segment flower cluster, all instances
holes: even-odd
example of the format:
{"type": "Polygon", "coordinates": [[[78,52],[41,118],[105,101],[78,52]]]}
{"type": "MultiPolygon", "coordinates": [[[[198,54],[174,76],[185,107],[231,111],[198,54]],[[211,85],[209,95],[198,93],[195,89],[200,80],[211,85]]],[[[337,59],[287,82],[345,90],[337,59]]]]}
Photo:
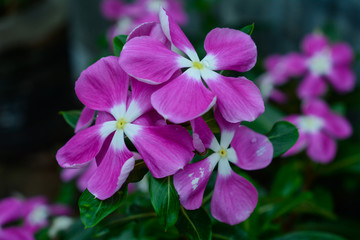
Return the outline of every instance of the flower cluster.
{"type": "Polygon", "coordinates": [[[258,82],[262,93],[265,99],[270,99],[283,104],[287,102],[287,96],[275,87],[288,82],[291,78],[298,77],[303,78],[297,89],[297,95],[302,101],[303,115],[291,115],[284,119],[293,123],[298,127],[300,135],[297,144],[290,149],[284,156],[294,155],[307,147],[307,155],[314,161],[322,163],[327,163],[333,160],[336,154],[336,142],[332,139],[344,139],[349,137],[352,133],[352,129],[348,121],[338,114],[331,112],[325,101],[318,99],[326,93],[327,86],[326,82],[330,83],[336,92],[341,93],[345,93],[353,90],[355,83],[355,76],[351,69],[351,64],[353,61],[354,55],[350,46],[345,43],[340,43],[330,44],[325,36],[319,33],[315,33],[306,36],[301,44],[303,53],[290,53],[284,56],[274,55],[267,58],[265,62],[265,67],[267,72],[260,77],[258,82]]]}
{"type": "MultiPolygon", "coordinates": [[[[350,92],[355,87],[355,76],[351,68],[351,65],[354,59],[354,54],[351,48],[348,44],[341,42],[333,44],[329,44],[328,39],[322,34],[316,32],[305,37],[301,45],[302,49],[302,53],[293,52],[283,56],[275,55],[268,57],[265,61],[265,68],[267,72],[263,75],[262,92],[264,92],[266,97],[271,96],[277,100],[278,90],[274,89],[274,86],[282,85],[294,77],[301,77],[302,80],[297,90],[297,94],[301,99],[318,97],[323,96],[327,89],[327,82],[329,82],[337,92],[342,93],[350,92]]],[[[285,99],[280,97],[281,100],[285,99]]]]}
{"type": "MultiPolygon", "coordinates": [[[[49,225],[49,218],[53,216],[63,216],[58,218],[67,219],[70,224],[71,219],[65,216],[70,214],[70,212],[68,208],[62,205],[49,205],[44,197],[35,197],[24,200],[16,197],[9,197],[0,201],[0,239],[5,240],[28,240],[35,239],[34,234],[49,225]]],[[[54,237],[56,233],[56,229],[53,229],[48,233],[54,237]]]]}
{"type": "Polygon", "coordinates": [[[131,3],[125,3],[121,0],[103,0],[101,3],[101,7],[102,15],[106,18],[116,23],[109,29],[108,34],[108,39],[112,46],[112,40],[115,36],[120,35],[126,35],[130,33],[132,29],[141,24],[147,22],[151,22],[158,21],[158,12],[161,5],[164,8],[173,16],[177,23],[182,24],[186,23],[187,19],[186,13],[183,11],[182,2],[179,0],[138,0],[131,3]]]}
{"type": "Polygon", "coordinates": [[[222,76],[217,70],[234,70],[240,72],[248,71],[255,65],[257,54],[256,46],[250,36],[238,30],[223,28],[216,28],[209,33],[205,40],[206,55],[201,61],[194,48],[180,28],[164,9],[160,9],[159,17],[160,21],[141,24],[130,33],[119,58],[112,56],[101,59],[82,72],[76,83],[75,90],[78,97],[85,107],[76,128],[76,133],[58,152],[56,156],[59,165],[66,168],[79,168],[88,167],[87,171],[90,175],[84,185],[95,197],[102,200],[110,197],[122,187],[133,168],[136,159],[142,159],[155,179],[173,175],[175,188],[179,194],[181,204],[187,209],[195,209],[201,207],[204,191],[210,176],[218,164],[218,175],[211,204],[211,210],[214,217],[220,221],[230,224],[236,224],[247,219],[257,204],[257,191],[249,181],[235,173],[232,169],[230,163],[246,170],[252,170],[264,168],[271,162],[273,154],[273,146],[266,137],[240,125],[240,121],[253,121],[264,112],[264,104],[259,90],[254,83],[243,77],[234,78],[222,76]],[[221,130],[220,144],[201,116],[214,107],[215,118],[221,130]],[[189,164],[196,153],[205,153],[209,151],[213,153],[199,162],[189,164]],[[192,124],[192,135],[181,125],[188,121],[192,124]],[[94,125],[91,125],[95,112],[97,117],[94,125]]]}

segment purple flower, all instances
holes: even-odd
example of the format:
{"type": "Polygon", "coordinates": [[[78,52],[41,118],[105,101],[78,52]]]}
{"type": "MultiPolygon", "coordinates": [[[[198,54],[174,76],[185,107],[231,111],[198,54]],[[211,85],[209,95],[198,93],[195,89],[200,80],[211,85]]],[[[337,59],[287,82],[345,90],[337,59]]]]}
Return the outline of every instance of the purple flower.
{"type": "Polygon", "coordinates": [[[174,46],[186,54],[188,58],[182,56],[166,48],[159,40],[145,36],[134,38],[126,43],[120,57],[120,64],[127,73],[141,81],[156,85],[172,79],[181,68],[187,70],[151,95],[151,102],[154,108],[164,117],[175,123],[185,122],[200,116],[206,112],[216,103],[221,113],[228,122],[252,121],[264,112],[264,104],[259,89],[250,81],[243,77],[235,78],[222,76],[215,70],[233,70],[242,72],[247,71],[255,65],[257,53],[256,47],[250,36],[240,31],[226,28],[216,28],[209,33],[205,40],[205,49],[207,53],[204,59],[200,60],[195,50],[180,28],[164,9],[160,9],[160,24],[165,35],[174,46]],[[209,88],[204,85],[203,80],[209,88]]]}
{"type": "Polygon", "coordinates": [[[304,53],[303,63],[297,65],[299,71],[305,71],[306,75],[299,87],[297,92],[298,92],[299,97],[304,98],[321,96],[326,90],[326,81],[329,81],[336,91],[342,93],[349,92],[354,88],[355,82],[355,77],[353,72],[350,67],[353,60],[353,52],[350,46],[345,43],[338,43],[330,45],[324,35],[316,33],[317,34],[311,34],[305,37],[302,43],[302,49],[304,53]]]}
{"type": "Polygon", "coordinates": [[[160,6],[161,6],[171,13],[177,23],[182,24],[186,23],[187,19],[186,13],[184,11],[182,6],[182,2],[177,0],[139,0],[129,4],[124,4],[123,1],[117,0],[103,0],[101,3],[101,7],[102,13],[104,17],[117,22],[110,28],[108,32],[108,38],[111,43],[113,38],[117,35],[122,34],[128,34],[137,26],[143,23],[148,22],[153,22],[158,20],[158,13],[160,6]]]}
{"type": "Polygon", "coordinates": [[[296,144],[282,156],[289,156],[298,153],[307,147],[307,154],[313,161],[321,163],[328,163],[334,159],[337,147],[334,139],[344,139],[350,136],[352,132],[352,128],[349,122],[344,117],[332,112],[324,101],[317,99],[306,100],[302,106],[304,115],[292,115],[284,119],[290,121],[298,127],[299,131],[299,138],[296,144]]]}
{"type": "Polygon", "coordinates": [[[158,126],[153,116],[152,107],[150,103],[150,96],[159,86],[147,85],[132,78],[131,83],[131,94],[128,93],[130,78],[119,66],[117,57],[107,57],[101,59],[82,72],[75,86],[76,93],[81,102],[88,108],[98,111],[97,124],[78,132],[57,152],[56,158],[60,166],[67,168],[74,168],[83,166],[95,158],[98,166],[88,182],[87,188],[93,195],[102,200],[110,197],[121,187],[134,167],[135,158],[125,145],[124,136],[126,135],[136,148],[148,167],[153,176],[159,178],[174,174],[178,170],[184,167],[194,156],[191,136],[182,126],[168,125],[158,126]]]}
{"type": "Polygon", "coordinates": [[[211,209],[212,215],[218,220],[233,225],[243,221],[248,218],[256,206],[257,202],[257,190],[249,181],[232,171],[229,161],[242,169],[249,170],[254,170],[263,168],[270,164],[273,154],[273,146],[266,137],[238,124],[228,123],[216,109],[215,112],[215,117],[221,129],[221,139],[219,143],[205,122],[201,117],[191,121],[194,134],[194,144],[198,151],[203,151],[208,148],[215,152],[203,160],[188,165],[174,175],[174,184],[176,189],[179,194],[181,204],[187,209],[191,210],[199,208],[201,205],[205,188],[212,172],[218,163],[218,170],[216,182],[211,203],[211,209]]]}
{"type": "Polygon", "coordinates": [[[27,200],[24,200],[13,197],[9,197],[4,199],[0,201],[0,240],[31,240],[35,239],[34,234],[41,229],[49,225],[48,221],[50,216],[63,215],[68,215],[70,212],[68,208],[64,206],[60,205],[49,205],[44,197],[34,197],[27,200]],[[19,220],[21,224],[16,224],[19,220]],[[5,228],[4,225],[8,225],[5,228]]]}

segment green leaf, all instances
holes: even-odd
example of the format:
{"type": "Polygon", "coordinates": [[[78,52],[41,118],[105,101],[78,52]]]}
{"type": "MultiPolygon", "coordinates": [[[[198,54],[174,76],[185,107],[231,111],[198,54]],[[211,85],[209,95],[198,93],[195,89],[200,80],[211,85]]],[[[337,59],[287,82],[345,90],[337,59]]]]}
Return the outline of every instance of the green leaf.
{"type": "Polygon", "coordinates": [[[118,57],[119,57],[124,45],[125,45],[127,39],[127,35],[118,35],[114,37],[113,42],[114,55],[118,57]]]}
{"type": "Polygon", "coordinates": [[[300,190],[303,185],[304,181],[304,179],[303,175],[301,171],[301,166],[298,165],[296,161],[292,161],[282,166],[281,167],[276,173],[271,189],[271,195],[275,197],[285,197],[290,196],[300,190]]]}
{"type": "Polygon", "coordinates": [[[288,198],[282,199],[279,201],[274,202],[262,205],[259,209],[259,213],[265,213],[267,218],[267,223],[269,223],[273,220],[280,217],[293,211],[302,204],[312,199],[313,195],[309,192],[303,192],[295,196],[293,196],[288,198]]]}
{"type": "Polygon", "coordinates": [[[280,121],[276,123],[267,135],[268,138],[271,142],[273,146],[274,150],[273,157],[277,157],[281,155],[291,148],[297,141],[299,134],[297,128],[292,124],[286,121],[280,121]]]}
{"type": "Polygon", "coordinates": [[[150,175],[149,185],[150,199],[155,211],[160,219],[160,223],[164,226],[166,230],[175,224],[178,218],[180,204],[178,195],[173,185],[172,178],[169,176],[161,179],[157,179],[151,176],[150,175]]]}
{"type": "Polygon", "coordinates": [[[313,198],[296,208],[296,212],[301,213],[306,213],[314,215],[314,214],[322,216],[329,219],[330,220],[335,220],[336,216],[333,211],[333,201],[330,192],[323,188],[322,188],[317,187],[312,193],[313,193],[313,198]]]}
{"type": "Polygon", "coordinates": [[[265,134],[270,131],[275,123],[279,121],[285,117],[285,114],[281,111],[272,105],[270,104],[266,104],[265,107],[265,112],[258,117],[255,121],[251,122],[245,122],[247,121],[242,122],[242,125],[244,125],[252,129],[253,130],[262,134],[265,134]]]}
{"type": "Polygon", "coordinates": [[[246,26],[240,29],[240,31],[241,31],[249,35],[251,35],[253,33],[254,27],[254,23],[251,24],[246,26]]]}
{"type": "Polygon", "coordinates": [[[277,237],[272,239],[273,240],[345,240],[345,238],[341,237],[340,236],[328,233],[315,231],[301,231],[299,232],[295,232],[285,235],[281,237],[277,237]]]}
{"type": "Polygon", "coordinates": [[[71,110],[69,111],[63,111],[59,112],[64,118],[67,123],[74,129],[79,119],[81,114],[81,110],[71,110]]]}
{"type": "Polygon", "coordinates": [[[182,207],[180,207],[181,210],[179,216],[179,220],[176,225],[180,233],[184,235],[191,240],[207,240],[211,239],[212,235],[211,226],[211,222],[210,218],[203,208],[200,208],[196,210],[186,210],[182,207]]]}
{"type": "Polygon", "coordinates": [[[105,200],[100,200],[96,198],[86,189],[80,197],[79,202],[80,217],[82,221],[86,228],[90,228],[95,226],[97,224],[103,219],[114,211],[120,206],[127,195],[127,186],[125,186],[122,188],[111,197],[105,200]]]}

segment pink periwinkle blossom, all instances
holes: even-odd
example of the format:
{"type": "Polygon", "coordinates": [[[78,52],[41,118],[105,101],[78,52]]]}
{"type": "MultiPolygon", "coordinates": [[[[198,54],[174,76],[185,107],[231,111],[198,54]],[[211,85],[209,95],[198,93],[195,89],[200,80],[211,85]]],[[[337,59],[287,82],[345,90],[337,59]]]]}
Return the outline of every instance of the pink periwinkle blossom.
{"type": "Polygon", "coordinates": [[[236,78],[223,76],[215,71],[220,70],[233,70],[241,72],[248,71],[255,65],[257,54],[256,46],[250,36],[238,30],[223,28],[216,28],[207,35],[204,46],[207,54],[201,61],[193,47],[180,28],[166,11],[161,9],[159,15],[161,27],[165,35],[173,45],[188,57],[185,57],[167,48],[162,42],[150,36],[135,37],[126,43],[120,56],[120,64],[127,73],[141,81],[149,84],[156,85],[166,82],[167,84],[152,94],[151,99],[151,104],[164,118],[176,123],[182,123],[198,117],[205,113],[216,103],[221,113],[228,122],[252,121],[264,112],[264,104],[259,90],[254,83],[243,77],[236,78]],[[180,68],[185,71],[178,75],[180,68]],[[205,87],[204,81],[209,88],[205,87]]]}
{"type": "Polygon", "coordinates": [[[297,69],[304,72],[305,76],[297,90],[298,96],[302,98],[315,97],[323,95],[327,88],[326,82],[329,82],[338,93],[345,93],[350,91],[354,88],[355,82],[355,76],[351,68],[354,57],[353,51],[349,45],[342,42],[331,44],[329,43],[327,37],[319,33],[315,33],[306,36],[302,43],[303,59],[302,64],[297,64],[297,69]]]}
{"type": "Polygon", "coordinates": [[[76,93],[81,102],[88,108],[98,111],[96,124],[77,132],[57,153],[56,158],[60,166],[67,168],[78,168],[88,164],[95,158],[97,167],[87,184],[88,190],[96,197],[102,200],[110,197],[121,187],[134,167],[135,159],[134,154],[128,150],[124,140],[125,136],[132,142],[154,177],[161,178],[173,174],[187,164],[194,156],[191,136],[184,127],[173,125],[159,125],[150,102],[150,95],[160,87],[146,84],[129,77],[122,69],[118,63],[118,57],[111,56],[101,59],[82,72],[75,86],[76,93]],[[131,92],[128,91],[131,84],[131,92]]]}
{"type": "Polygon", "coordinates": [[[247,219],[256,207],[258,196],[256,188],[247,180],[233,171],[229,163],[231,163],[245,170],[254,170],[261,169],[270,164],[273,156],[273,146],[266,136],[257,133],[244,126],[240,126],[239,123],[228,123],[216,109],[215,112],[215,118],[221,129],[221,139],[219,143],[208,126],[201,117],[192,120],[191,123],[193,130],[194,144],[199,152],[205,149],[210,149],[214,152],[206,158],[198,162],[187,165],[183,170],[179,170],[174,176],[174,185],[180,197],[180,201],[184,208],[191,210],[201,207],[205,188],[210,177],[216,165],[218,165],[218,169],[216,181],[211,202],[211,214],[218,220],[232,225],[237,224],[247,219]]]}
{"type": "Polygon", "coordinates": [[[178,0],[138,0],[131,3],[125,3],[121,0],[103,0],[101,3],[101,8],[103,16],[108,19],[117,22],[108,30],[108,38],[111,43],[113,38],[117,35],[124,34],[128,34],[137,26],[143,23],[147,22],[151,22],[158,21],[158,13],[160,6],[161,6],[171,13],[177,23],[182,24],[186,23],[187,19],[187,16],[183,9],[182,1],[178,0]]]}
{"type": "Polygon", "coordinates": [[[66,206],[60,205],[52,205],[48,204],[46,198],[42,197],[35,197],[27,199],[22,199],[14,197],[9,197],[0,201],[0,240],[35,240],[34,234],[41,229],[49,225],[49,217],[69,215],[71,211],[66,206]]]}
{"type": "Polygon", "coordinates": [[[349,122],[343,117],[336,113],[332,112],[327,104],[323,100],[317,99],[309,99],[304,102],[302,107],[303,115],[290,115],[284,119],[291,122],[297,126],[299,131],[299,138],[296,144],[286,152],[283,156],[288,156],[293,155],[305,149],[306,149],[307,155],[314,161],[320,163],[328,163],[332,161],[336,155],[337,147],[335,139],[344,139],[349,137],[352,132],[352,128],[349,122]]]}
{"type": "Polygon", "coordinates": [[[302,74],[298,70],[297,64],[302,61],[302,57],[298,54],[294,53],[291,53],[286,55],[272,55],[266,58],[264,65],[266,72],[259,77],[258,82],[261,93],[264,99],[266,100],[270,99],[276,102],[281,103],[285,103],[287,100],[287,96],[282,92],[275,88],[288,82],[290,78],[302,74]]]}

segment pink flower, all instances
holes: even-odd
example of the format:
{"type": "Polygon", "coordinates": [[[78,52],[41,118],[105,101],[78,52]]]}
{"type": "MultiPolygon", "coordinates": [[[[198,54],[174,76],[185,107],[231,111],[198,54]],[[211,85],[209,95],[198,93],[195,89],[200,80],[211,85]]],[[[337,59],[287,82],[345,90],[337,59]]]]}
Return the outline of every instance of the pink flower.
{"type": "Polygon", "coordinates": [[[304,103],[302,107],[304,115],[294,115],[288,116],[285,120],[291,122],[297,126],[299,130],[299,138],[296,144],[282,156],[288,156],[293,155],[307,148],[307,154],[313,161],[321,163],[328,163],[334,159],[337,147],[334,139],[344,139],[350,136],[352,132],[352,128],[349,122],[344,117],[332,112],[324,101],[317,99],[309,99],[304,103]]]}
{"type": "Polygon", "coordinates": [[[27,200],[24,200],[13,197],[9,197],[0,201],[0,240],[31,240],[35,239],[34,234],[41,229],[48,226],[49,217],[59,215],[68,215],[70,212],[68,208],[64,206],[60,205],[49,205],[44,197],[34,197],[27,200]],[[11,224],[16,221],[20,221],[22,224],[11,224]],[[4,225],[8,225],[5,228],[4,225]]]}
{"type": "Polygon", "coordinates": [[[163,8],[160,12],[160,22],[163,32],[172,44],[186,54],[188,58],[182,56],[166,48],[159,40],[145,36],[134,38],[126,43],[120,57],[120,64],[127,73],[141,81],[155,85],[168,81],[181,69],[187,70],[151,95],[151,102],[154,108],[164,117],[175,123],[185,122],[200,116],[206,112],[216,103],[225,119],[230,122],[252,121],[264,112],[264,104],[259,89],[250,81],[243,77],[235,78],[222,76],[215,70],[224,70],[247,71],[255,65],[257,53],[256,47],[250,36],[240,31],[226,28],[216,28],[209,33],[205,40],[205,49],[207,53],[204,59],[200,60],[194,48],[179,27],[163,8]],[[205,87],[203,80],[210,89],[205,87]]]}
{"type": "Polygon", "coordinates": [[[108,36],[109,41],[112,43],[112,39],[116,36],[122,34],[128,34],[137,26],[143,23],[148,22],[153,22],[158,20],[158,13],[160,6],[161,6],[171,13],[177,23],[182,24],[186,23],[187,17],[184,11],[182,6],[182,2],[177,0],[138,0],[133,3],[129,4],[125,4],[119,0],[103,0],[101,4],[101,9],[103,14],[105,18],[116,21],[116,24],[109,29],[108,36]]]}
{"type": "Polygon", "coordinates": [[[321,34],[310,34],[304,38],[302,45],[303,53],[304,51],[303,64],[298,64],[298,71],[305,70],[306,75],[298,89],[298,95],[302,98],[321,96],[326,90],[326,81],[329,81],[336,91],[342,93],[349,92],[354,88],[355,82],[355,77],[353,72],[350,67],[353,60],[353,52],[350,46],[345,43],[338,43],[331,45],[328,42],[325,36],[321,34]]]}
{"type": "Polygon", "coordinates": [[[159,87],[142,83],[134,79],[131,80],[131,93],[129,97],[128,91],[130,83],[130,78],[119,66],[117,57],[107,57],[101,59],[82,72],[76,84],[75,89],[78,97],[85,106],[98,112],[97,124],[78,132],[57,152],[56,158],[60,166],[67,168],[81,167],[95,158],[98,166],[88,182],[87,188],[93,195],[102,200],[110,197],[121,187],[134,167],[135,159],[133,153],[129,151],[125,144],[124,138],[125,134],[134,145],[145,162],[153,176],[159,178],[174,174],[192,159],[194,154],[190,135],[182,126],[169,125],[157,126],[151,112],[150,96],[159,87]]]}
{"type": "Polygon", "coordinates": [[[254,170],[263,168],[270,164],[273,154],[273,149],[272,145],[266,137],[238,124],[228,123],[216,109],[215,112],[215,117],[221,129],[221,139],[220,144],[216,139],[210,129],[202,118],[197,118],[191,121],[194,134],[194,144],[198,150],[210,149],[215,152],[203,160],[188,165],[174,175],[174,185],[180,197],[181,204],[187,209],[192,210],[201,207],[204,192],[208,181],[214,168],[218,163],[218,170],[216,182],[211,203],[211,209],[212,215],[218,220],[233,225],[243,221],[248,218],[256,206],[257,202],[257,190],[249,181],[232,171],[229,161],[242,169],[249,170],[254,170]]]}

